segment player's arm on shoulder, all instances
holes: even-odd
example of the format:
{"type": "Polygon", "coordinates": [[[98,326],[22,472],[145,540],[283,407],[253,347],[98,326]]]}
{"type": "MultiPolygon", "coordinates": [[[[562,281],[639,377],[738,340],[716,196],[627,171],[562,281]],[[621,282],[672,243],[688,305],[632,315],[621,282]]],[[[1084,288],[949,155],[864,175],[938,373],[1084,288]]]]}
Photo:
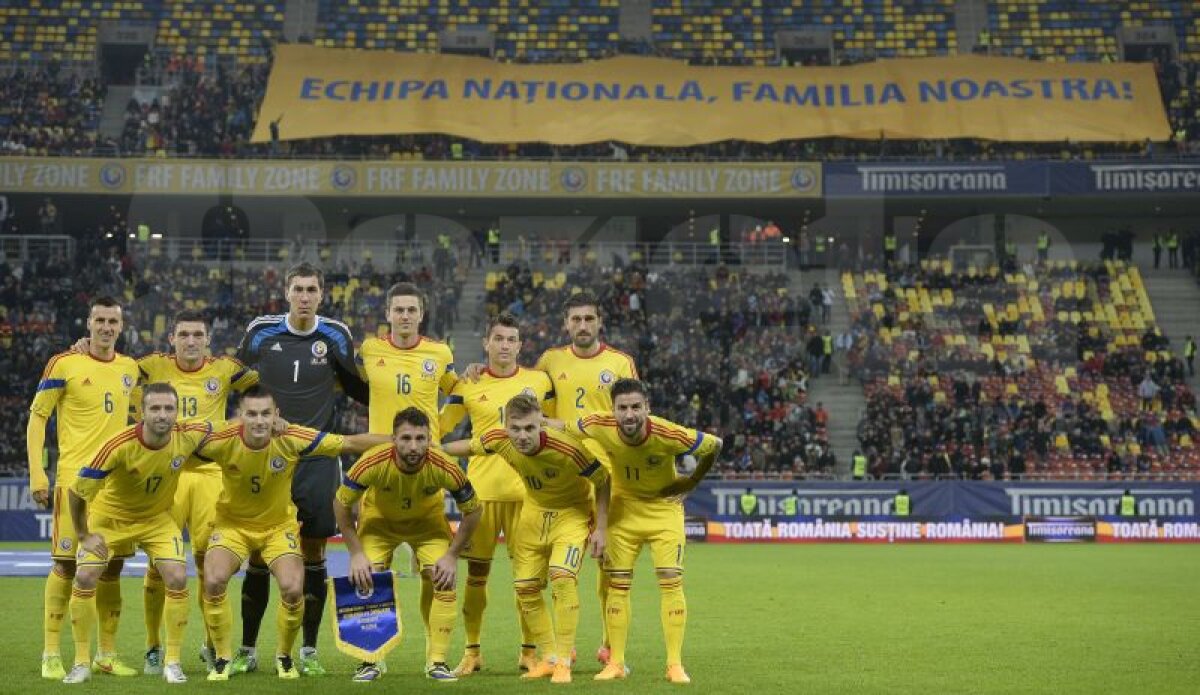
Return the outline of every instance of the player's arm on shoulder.
{"type": "Polygon", "coordinates": [[[371,448],[379,445],[388,443],[391,439],[388,435],[367,433],[347,435],[332,435],[341,438],[340,448],[337,453],[359,454],[371,448]]]}
{"type": "Polygon", "coordinates": [[[260,376],[258,371],[248,366],[235,357],[223,356],[219,359],[225,363],[230,373],[229,380],[231,390],[241,393],[260,382],[260,376]]]}
{"type": "Polygon", "coordinates": [[[449,392],[439,415],[439,427],[441,432],[445,434],[453,433],[466,418],[467,414],[464,397],[457,385],[449,392]]]}

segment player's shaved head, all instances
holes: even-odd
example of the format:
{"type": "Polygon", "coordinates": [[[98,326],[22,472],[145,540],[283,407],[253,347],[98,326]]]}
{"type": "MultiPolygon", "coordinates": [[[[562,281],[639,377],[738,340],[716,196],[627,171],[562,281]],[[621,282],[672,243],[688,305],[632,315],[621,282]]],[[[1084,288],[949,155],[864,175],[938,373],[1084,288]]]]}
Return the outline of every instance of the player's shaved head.
{"type": "Polygon", "coordinates": [[[143,407],[149,397],[157,395],[170,395],[178,404],[178,395],[176,390],[170,383],[164,382],[157,382],[146,385],[143,389],[142,400],[143,407]]]}

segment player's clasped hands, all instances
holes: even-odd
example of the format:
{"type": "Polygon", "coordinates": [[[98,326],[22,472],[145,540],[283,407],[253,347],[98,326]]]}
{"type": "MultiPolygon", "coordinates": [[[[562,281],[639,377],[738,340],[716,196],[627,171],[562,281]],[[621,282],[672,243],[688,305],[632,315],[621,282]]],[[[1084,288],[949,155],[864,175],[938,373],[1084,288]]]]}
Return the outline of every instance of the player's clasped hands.
{"type": "Polygon", "coordinates": [[[33,490],[30,494],[34,502],[42,508],[47,508],[49,505],[49,490],[33,490]]]}
{"type": "Polygon", "coordinates": [[[363,552],[351,554],[349,572],[349,577],[353,585],[360,590],[369,591],[373,589],[372,568],[370,562],[363,552]]]}

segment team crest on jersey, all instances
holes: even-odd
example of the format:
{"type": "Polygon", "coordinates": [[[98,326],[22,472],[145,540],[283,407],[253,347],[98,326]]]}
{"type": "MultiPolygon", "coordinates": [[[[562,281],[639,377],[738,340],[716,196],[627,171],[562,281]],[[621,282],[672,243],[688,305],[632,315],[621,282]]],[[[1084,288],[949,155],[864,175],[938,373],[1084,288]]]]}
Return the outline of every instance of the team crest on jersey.
{"type": "Polygon", "coordinates": [[[328,346],[323,340],[317,340],[312,344],[311,349],[312,355],[318,358],[322,358],[326,356],[328,352],[328,346]]]}
{"type": "Polygon", "coordinates": [[[530,397],[536,398],[536,394],[532,388],[527,387],[521,390],[521,395],[526,395],[530,397]]]}
{"type": "Polygon", "coordinates": [[[124,387],[127,391],[131,389],[134,384],[134,380],[132,376],[128,374],[124,374],[126,375],[122,375],[122,383],[124,387]]]}
{"type": "Polygon", "coordinates": [[[174,470],[179,470],[185,462],[185,456],[177,456],[172,459],[171,464],[171,468],[174,470]]]}
{"type": "Polygon", "coordinates": [[[221,541],[221,534],[218,532],[213,532],[210,537],[210,542],[213,543],[221,541]]]}
{"type": "Polygon", "coordinates": [[[435,494],[439,488],[435,486],[426,486],[423,491],[426,496],[435,494]]]}
{"type": "Polygon", "coordinates": [[[286,466],[286,461],[281,457],[274,457],[269,461],[269,466],[272,472],[277,473],[282,472],[286,466]]]}
{"type": "Polygon", "coordinates": [[[73,543],[72,539],[68,538],[61,539],[59,544],[61,549],[65,551],[69,551],[72,549],[73,543]]]}
{"type": "Polygon", "coordinates": [[[611,371],[606,369],[602,371],[599,375],[599,380],[600,384],[604,386],[608,386],[612,384],[615,380],[615,374],[611,371]]]}
{"type": "Polygon", "coordinates": [[[422,367],[423,371],[427,374],[434,374],[436,371],[436,362],[432,359],[427,359],[423,361],[422,367]]]}
{"type": "Polygon", "coordinates": [[[559,472],[557,469],[551,468],[545,468],[544,471],[544,476],[548,479],[553,479],[557,477],[559,472]]]}
{"type": "Polygon", "coordinates": [[[656,456],[651,456],[647,458],[647,465],[650,467],[655,467],[663,463],[662,457],[656,456]]]}
{"type": "Polygon", "coordinates": [[[207,393],[214,395],[218,393],[220,389],[220,385],[218,379],[214,377],[210,377],[205,382],[204,387],[207,393]]]}

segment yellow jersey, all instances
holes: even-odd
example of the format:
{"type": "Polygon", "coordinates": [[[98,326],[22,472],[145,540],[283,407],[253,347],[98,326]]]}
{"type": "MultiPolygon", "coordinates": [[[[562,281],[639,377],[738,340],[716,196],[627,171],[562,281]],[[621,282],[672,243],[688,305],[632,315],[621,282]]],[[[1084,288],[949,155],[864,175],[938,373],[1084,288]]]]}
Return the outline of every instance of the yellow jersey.
{"type": "Polygon", "coordinates": [[[438,427],[439,393],[449,394],[457,382],[451,350],[445,343],[422,337],[414,347],[406,349],[395,346],[389,338],[369,338],[364,341],[357,357],[363,378],[368,381],[370,390],[369,429],[370,433],[391,435],[393,420],[397,413],[408,407],[417,407],[429,417],[431,442],[440,442],[438,427]]]}
{"type": "Polygon", "coordinates": [[[272,437],[267,445],[260,449],[252,449],[243,439],[243,425],[237,424],[214,431],[197,453],[200,460],[217,462],[222,471],[222,490],[216,507],[218,524],[264,529],[279,525],[295,518],[296,511],[291,498],[291,482],[300,458],[310,456],[336,457],[344,445],[344,436],[295,425],[290,426],[284,434],[272,437]]]}
{"type": "Polygon", "coordinates": [[[509,438],[505,429],[495,429],[485,432],[471,441],[472,452],[478,454],[493,454],[502,458],[517,474],[525,487],[529,500],[539,507],[551,510],[571,508],[590,508],[592,491],[588,481],[593,485],[602,485],[608,478],[608,474],[598,460],[587,451],[582,440],[572,434],[545,427],[541,435],[541,443],[537,452],[527,455],[519,451],[509,438]]]}
{"type": "Polygon", "coordinates": [[[143,424],[139,423],[124,430],[106,442],[89,465],[81,469],[72,487],[76,494],[90,502],[89,516],[108,518],[129,522],[139,521],[169,511],[173,505],[180,472],[184,465],[211,432],[211,426],[206,423],[176,424],[166,445],[156,449],[148,446],[143,439],[143,424]]]}
{"type": "MultiPolygon", "coordinates": [[[[223,356],[206,358],[196,370],[185,370],[178,363],[175,355],[156,352],[137,359],[142,383],[167,382],[175,388],[179,397],[179,418],[181,422],[197,421],[220,422],[226,419],[229,397],[232,391],[240,392],[259,382],[258,373],[232,357],[223,356]]],[[[205,464],[191,469],[219,476],[220,468],[215,464],[205,464]]],[[[140,387],[132,396],[136,411],[140,411],[140,387]]]]}
{"type": "Polygon", "coordinates": [[[348,507],[365,495],[361,516],[371,515],[402,524],[445,523],[444,491],[450,492],[463,514],[469,514],[477,508],[478,500],[468,478],[451,458],[440,450],[429,448],[418,472],[411,474],[401,471],[395,445],[390,443],[377,446],[365,452],[344,476],[336,495],[338,500],[348,507]]]}
{"type": "Polygon", "coordinates": [[[610,414],[595,414],[575,421],[573,429],[582,435],[596,440],[607,454],[612,463],[613,495],[644,499],[657,499],[660,491],[678,477],[675,465],[676,457],[689,454],[699,457],[712,453],[718,445],[719,439],[694,429],[687,428],[659,417],[649,416],[640,443],[629,445],[620,438],[617,420],[610,414]]]}
{"type": "MultiPolygon", "coordinates": [[[[91,462],[104,443],[127,427],[129,423],[130,399],[138,377],[137,363],[131,358],[119,353],[106,362],[87,354],[63,352],[50,359],[43,373],[29,411],[46,418],[57,415],[57,433],[59,454],[55,485],[65,488],[71,486],[81,468],[91,462]]],[[[47,483],[45,470],[30,470],[31,482],[35,490],[47,483]]]]}
{"type": "Polygon", "coordinates": [[[637,378],[637,371],[633,360],[629,355],[606,344],[602,344],[599,352],[591,357],[580,357],[575,352],[572,344],[545,350],[534,368],[546,372],[552,380],[556,394],[556,418],[565,422],[572,422],[579,418],[596,413],[608,413],[612,412],[611,385],[621,378],[637,378]]]}
{"type": "MultiPolygon", "coordinates": [[[[543,413],[553,417],[554,405],[554,386],[545,372],[518,367],[515,373],[507,377],[498,376],[486,369],[475,384],[465,380],[458,382],[449,394],[441,415],[441,432],[446,435],[453,431],[465,417],[469,417],[472,430],[476,435],[504,426],[504,407],[511,398],[521,393],[529,393],[541,401],[543,413]]],[[[498,455],[476,455],[469,460],[466,472],[481,501],[518,502],[524,499],[524,487],[519,477],[498,455]]]]}

